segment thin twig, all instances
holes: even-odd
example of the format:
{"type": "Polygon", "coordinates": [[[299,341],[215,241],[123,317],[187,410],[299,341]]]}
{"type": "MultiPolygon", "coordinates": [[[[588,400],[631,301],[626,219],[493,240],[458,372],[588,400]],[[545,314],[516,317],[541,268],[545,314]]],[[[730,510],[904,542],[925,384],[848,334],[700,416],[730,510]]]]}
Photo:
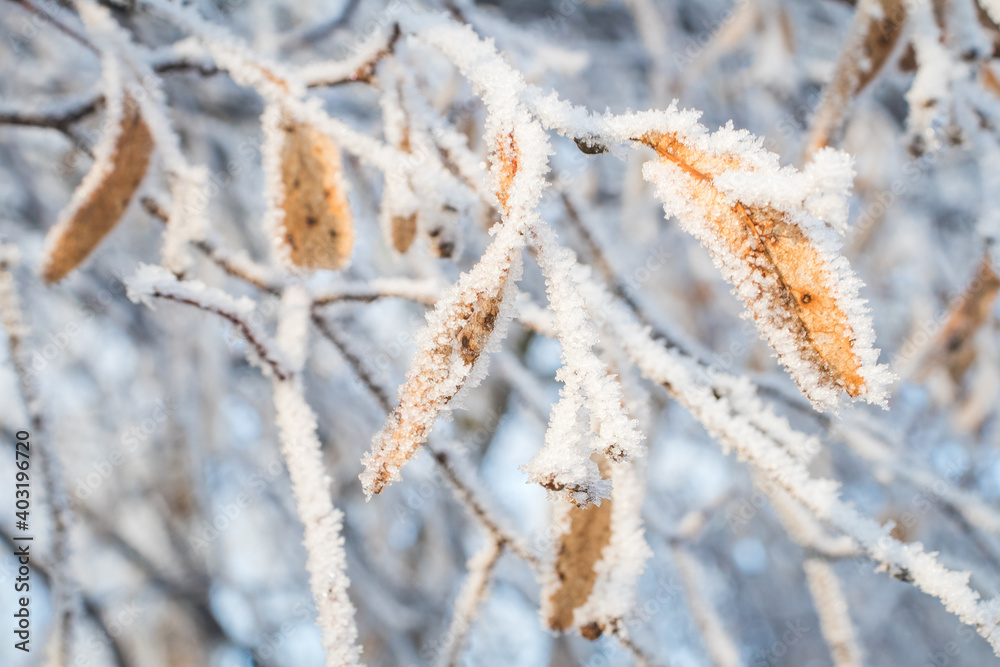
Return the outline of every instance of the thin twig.
{"type": "MultiPolygon", "coordinates": [[[[276,295],[280,293],[281,288],[277,281],[264,278],[260,274],[267,273],[265,269],[254,264],[249,260],[244,260],[248,265],[242,266],[223,251],[214,240],[208,239],[192,241],[192,245],[225,272],[231,276],[241,280],[258,289],[268,293],[276,295]]],[[[144,209],[153,217],[166,225],[170,215],[154,197],[146,196],[141,201],[144,209]]]]}
{"type": "Polygon", "coordinates": [[[268,365],[278,379],[284,381],[293,375],[272,352],[269,345],[259,338],[251,326],[237,314],[198,301],[194,299],[175,294],[162,292],[158,289],[153,289],[149,294],[150,296],[193,306],[202,310],[216,314],[234,325],[254,349],[258,357],[268,365]]]}
{"type": "MultiPolygon", "coordinates": [[[[537,569],[540,565],[540,561],[536,555],[527,550],[519,539],[507,531],[494,520],[476,493],[457,470],[446,452],[428,442],[426,445],[445,478],[449,483],[457,499],[495,539],[507,546],[520,557],[537,569]]],[[[365,370],[359,358],[351,352],[345,342],[335,330],[314,310],[312,316],[312,320],[318,331],[334,345],[341,353],[384,412],[389,413],[393,410],[387,391],[376,382],[365,370]]]]}
{"type": "Polygon", "coordinates": [[[99,49],[84,36],[59,20],[45,9],[38,6],[29,0],[9,0],[12,2],[21,6],[26,10],[40,17],[68,36],[75,41],[94,53],[99,54],[99,49]]]}

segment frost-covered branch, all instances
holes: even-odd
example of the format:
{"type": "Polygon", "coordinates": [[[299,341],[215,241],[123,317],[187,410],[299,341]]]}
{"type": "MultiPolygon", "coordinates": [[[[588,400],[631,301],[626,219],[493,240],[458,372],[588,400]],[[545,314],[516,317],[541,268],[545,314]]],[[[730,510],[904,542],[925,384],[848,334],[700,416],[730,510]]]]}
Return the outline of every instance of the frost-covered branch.
{"type": "Polygon", "coordinates": [[[152,307],[152,299],[162,299],[190,305],[217,315],[233,324],[250,344],[252,352],[251,361],[259,361],[266,370],[280,380],[286,380],[294,374],[281,350],[247,317],[255,308],[254,302],[246,297],[236,299],[220,290],[208,287],[199,281],[180,281],[170,272],[159,266],[143,265],[128,283],[128,293],[131,300],[152,307]]]}

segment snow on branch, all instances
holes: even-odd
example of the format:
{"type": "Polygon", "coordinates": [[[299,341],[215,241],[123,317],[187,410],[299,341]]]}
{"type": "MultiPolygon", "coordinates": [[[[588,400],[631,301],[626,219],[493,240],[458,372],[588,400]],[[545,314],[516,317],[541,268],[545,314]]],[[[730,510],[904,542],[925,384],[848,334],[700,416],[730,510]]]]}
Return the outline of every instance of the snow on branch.
{"type": "Polygon", "coordinates": [[[481,609],[489,595],[490,579],[493,570],[502,552],[502,545],[492,538],[488,538],[486,542],[469,560],[467,565],[468,575],[455,601],[451,622],[444,636],[444,644],[441,649],[438,665],[445,667],[458,664],[464,642],[471,627],[481,613],[481,609]]]}
{"type": "Polygon", "coordinates": [[[908,3],[903,0],[859,0],[855,10],[855,17],[834,72],[833,78],[826,87],[819,107],[814,113],[810,123],[810,130],[804,153],[807,158],[822,148],[831,145],[847,113],[848,107],[853,98],[872,82],[892,54],[905,26],[908,3]]]}
{"type": "Polygon", "coordinates": [[[439,299],[443,289],[438,280],[416,280],[397,278],[378,278],[368,282],[345,282],[323,290],[317,291],[314,297],[314,305],[323,306],[342,301],[354,301],[369,302],[382,298],[398,298],[433,306],[439,299]]]}
{"type": "MultiPolygon", "coordinates": [[[[203,193],[208,180],[208,171],[204,167],[191,165],[181,150],[181,141],[173,128],[161,81],[150,65],[146,56],[133,41],[129,33],[117,24],[109,10],[88,0],[79,4],[80,14],[90,36],[108,58],[118,59],[128,71],[123,83],[126,90],[127,113],[132,114],[151,136],[166,169],[173,201],[163,243],[163,264],[176,273],[180,274],[190,269],[191,261],[188,244],[204,239],[207,225],[204,213],[205,198],[203,193]]],[[[146,170],[136,165],[122,170],[134,192],[146,170]]],[[[150,143],[150,139],[123,137],[123,145],[135,152],[150,143]]],[[[128,203],[129,197],[122,197],[123,205],[128,203]]]]}
{"type": "Polygon", "coordinates": [[[237,299],[218,289],[209,287],[200,281],[181,281],[173,274],[161,266],[141,265],[137,272],[127,281],[128,295],[131,301],[153,307],[152,300],[157,298],[190,305],[218,315],[233,324],[250,344],[251,361],[260,363],[262,369],[282,380],[286,379],[294,373],[285,356],[248,317],[255,309],[254,301],[246,297],[237,299]]]}
{"type": "Polygon", "coordinates": [[[777,156],[766,152],[746,133],[724,128],[713,134],[696,133],[693,141],[674,132],[646,134],[643,138],[661,158],[644,166],[644,178],[653,183],[668,215],[676,215],[684,229],[698,238],[708,249],[716,266],[734,287],[760,331],[803,392],[817,408],[835,411],[840,403],[840,391],[886,407],[887,389],[893,377],[885,365],[878,365],[871,317],[859,292],[862,284],[839,251],[840,239],[826,224],[842,226],[846,217],[846,191],[852,175],[849,158],[833,151],[821,152],[803,174],[777,166],[777,156]]]}
{"type": "Polygon", "coordinates": [[[201,40],[220,68],[229,73],[238,84],[255,89],[267,102],[278,105],[296,118],[300,122],[305,123],[333,139],[341,149],[355,154],[363,161],[383,171],[391,171],[405,164],[405,156],[381,142],[351,128],[341,121],[332,118],[322,109],[322,99],[306,96],[306,84],[286,66],[257,55],[237,38],[228,33],[222,28],[203,19],[192,9],[164,0],[144,0],[145,4],[195,35],[201,40]]]}
{"type": "Polygon", "coordinates": [[[301,378],[298,373],[305,361],[307,350],[311,299],[303,287],[294,285],[286,288],[282,296],[276,342],[281,353],[289,360],[295,375],[282,378],[275,373],[274,386],[274,401],[282,451],[291,479],[298,515],[304,527],[304,538],[310,582],[318,612],[318,622],[327,656],[327,667],[346,667],[360,664],[361,647],[357,643],[358,633],[355,618],[355,609],[348,595],[349,580],[346,573],[346,557],[342,532],[343,514],[333,506],[330,496],[330,479],[326,472],[321,445],[316,432],[316,417],[303,395],[301,378]]]}
{"type": "Polygon", "coordinates": [[[79,610],[79,585],[74,577],[71,565],[71,544],[72,514],[68,505],[62,466],[47,422],[43,417],[41,400],[28,360],[27,339],[31,331],[22,309],[13,272],[20,263],[20,254],[15,246],[0,242],[0,325],[6,335],[8,354],[15,372],[26,414],[31,424],[30,451],[39,462],[42,485],[51,514],[51,557],[56,566],[51,573],[53,629],[50,634],[47,655],[47,664],[58,667],[69,663],[76,614],[79,610]]]}
{"type": "Polygon", "coordinates": [[[49,283],[58,282],[85,260],[121,219],[146,173],[154,147],[154,141],[149,127],[141,115],[131,94],[125,92],[122,73],[118,61],[109,53],[102,56],[103,84],[106,112],[102,137],[94,149],[94,163],[47,236],[42,271],[43,279],[49,283]]]}
{"type": "MultiPolygon", "coordinates": [[[[452,288],[445,292],[428,318],[428,325],[417,335],[417,355],[399,392],[400,401],[363,460],[362,484],[369,497],[400,477],[400,469],[426,439],[434,423],[463,387],[475,387],[486,373],[486,365],[479,360],[482,353],[498,350],[512,316],[521,270],[521,253],[527,232],[539,221],[536,207],[545,185],[550,149],[544,132],[515,101],[503,96],[496,100],[488,89],[481,91],[488,106],[487,137],[493,148],[491,190],[501,214],[501,222],[494,227],[495,237],[471,271],[463,274],[452,288]]],[[[498,58],[492,47],[484,48],[471,33],[445,36],[464,40],[476,47],[474,67],[486,68],[498,58]]],[[[447,39],[437,46],[447,47],[447,39]]]]}
{"type": "Polygon", "coordinates": [[[537,258],[546,279],[550,307],[554,312],[557,335],[562,347],[563,365],[555,376],[563,385],[560,402],[553,409],[543,448],[524,469],[531,480],[552,491],[565,491],[571,500],[583,506],[609,496],[610,485],[602,476],[591,455],[596,454],[614,462],[630,460],[643,454],[642,435],[624,407],[621,386],[609,373],[607,366],[593,351],[597,341],[597,333],[590,321],[575,273],[581,269],[572,254],[558,244],[552,231],[545,225],[540,225],[531,233],[538,251],[537,258]]]}
{"type": "Polygon", "coordinates": [[[693,555],[683,548],[676,548],[672,551],[675,564],[685,591],[692,616],[701,634],[708,653],[716,667],[739,667],[743,664],[738,650],[705,592],[704,575],[702,567],[693,555]]]}
{"type": "Polygon", "coordinates": [[[360,478],[367,495],[378,493],[392,481],[400,479],[400,469],[426,439],[434,423],[463,387],[474,387],[485,374],[485,368],[479,356],[497,350],[511,320],[517,281],[521,273],[520,235],[506,226],[498,234],[476,266],[443,294],[434,311],[428,314],[428,324],[416,337],[417,354],[399,393],[399,402],[362,461],[366,467],[360,478]]]}
{"type": "Polygon", "coordinates": [[[851,537],[878,564],[880,569],[904,581],[910,581],[920,590],[939,599],[947,610],[972,627],[992,645],[995,652],[1000,656],[1000,631],[996,600],[982,601],[979,594],[969,587],[969,573],[952,571],[940,564],[934,554],[925,552],[919,543],[903,544],[890,536],[891,526],[882,526],[840,499],[837,483],[832,480],[812,477],[805,465],[794,458],[769,436],[752,425],[741,415],[733,413],[726,399],[717,397],[710,386],[698,380],[692,361],[654,341],[624,308],[606,304],[607,312],[614,313],[613,321],[629,356],[647,379],[662,385],[680,402],[698,418],[708,431],[771,482],[782,488],[819,518],[851,537]]]}

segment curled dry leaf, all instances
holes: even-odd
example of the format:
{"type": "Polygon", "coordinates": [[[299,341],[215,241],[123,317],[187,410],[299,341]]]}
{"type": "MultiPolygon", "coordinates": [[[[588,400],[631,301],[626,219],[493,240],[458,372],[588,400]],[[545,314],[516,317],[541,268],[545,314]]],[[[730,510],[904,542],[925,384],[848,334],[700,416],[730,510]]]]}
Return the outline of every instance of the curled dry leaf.
{"type": "Polygon", "coordinates": [[[417,215],[416,213],[406,216],[398,215],[391,217],[391,238],[393,247],[400,253],[406,253],[411,246],[416,236],[417,228],[417,215]]]}
{"type": "Polygon", "coordinates": [[[308,269],[340,269],[349,261],[353,243],[353,223],[342,172],[340,151],[329,137],[308,124],[287,120],[282,127],[284,138],[280,161],[283,218],[279,238],[287,247],[292,265],[308,269]]]}
{"type": "Polygon", "coordinates": [[[907,7],[904,0],[859,0],[850,33],[837,63],[833,78],[828,85],[822,102],[813,117],[806,149],[806,157],[830,144],[841,125],[850,101],[873,81],[893,52],[902,32],[907,16],[907,7]]]}
{"type": "MultiPolygon", "coordinates": [[[[548,626],[555,631],[565,631],[573,627],[576,610],[584,606],[591,594],[598,577],[597,563],[601,560],[602,553],[612,538],[612,515],[613,501],[607,498],[600,505],[590,504],[582,507],[570,501],[566,501],[567,506],[561,510],[569,515],[562,519],[568,528],[561,536],[554,566],[555,571],[543,594],[545,598],[544,612],[548,626]]],[[[589,623],[579,630],[586,639],[596,640],[604,630],[598,623],[589,623]]],[[[603,475],[607,477],[607,466],[603,458],[596,454],[592,457],[601,465],[603,475]]]]}
{"type": "Polygon", "coordinates": [[[100,242],[121,219],[146,173],[154,146],[152,135],[134,99],[125,94],[121,123],[113,131],[117,134],[108,160],[98,159],[77,190],[70,204],[62,214],[60,222],[51,230],[47,239],[42,271],[43,278],[48,284],[59,281],[86,259],[100,242]]]}
{"type": "Polygon", "coordinates": [[[544,583],[542,594],[543,603],[542,614],[547,626],[560,632],[575,626],[586,639],[595,640],[610,627],[614,627],[635,606],[635,587],[652,552],[645,541],[641,513],[645,489],[644,479],[637,461],[615,463],[596,452],[592,457],[606,481],[613,485],[612,497],[598,505],[579,506],[575,503],[558,501],[557,524],[563,529],[553,567],[544,583]]]}
{"type": "Polygon", "coordinates": [[[430,430],[439,415],[464,385],[477,361],[484,350],[498,322],[510,274],[511,255],[507,255],[500,277],[489,289],[468,288],[454,301],[435,313],[436,321],[425,330],[424,344],[418,352],[400,392],[399,403],[373,442],[371,452],[364,456],[365,472],[360,476],[367,494],[380,493],[391,481],[399,479],[399,471],[427,438],[430,430]]]}
{"type": "MultiPolygon", "coordinates": [[[[383,221],[383,229],[391,245],[397,252],[404,254],[409,250],[415,240],[419,225],[418,209],[420,202],[415,194],[409,177],[401,174],[386,174],[385,189],[381,204],[382,210],[379,214],[383,221]]],[[[389,135],[398,134],[394,146],[401,152],[410,155],[413,151],[409,128],[405,116],[397,106],[391,105],[386,115],[401,116],[396,125],[387,126],[386,131],[389,135]]]]}
{"type": "MultiPolygon", "coordinates": [[[[400,479],[400,470],[426,440],[436,419],[463,387],[478,382],[473,372],[481,355],[493,340],[502,338],[513,302],[516,282],[520,277],[523,236],[511,225],[500,230],[475,267],[461,277],[449,293],[441,299],[417,341],[418,351],[399,393],[399,403],[373,441],[371,451],[363,456],[364,472],[359,476],[366,494],[380,493],[390,482],[400,479]]],[[[504,204],[508,201],[518,162],[511,137],[510,142],[502,142],[494,156],[499,172],[505,175],[499,182],[497,196],[504,204]]]]}
{"type": "MultiPolygon", "coordinates": [[[[733,201],[718,187],[714,179],[727,172],[753,169],[734,154],[713,154],[685,144],[676,134],[649,133],[641,139],[661,156],[661,165],[679,170],[686,204],[674,207],[685,229],[696,235],[711,251],[715,261],[743,299],[761,331],[804,393],[819,407],[836,408],[838,387],[853,397],[865,396],[871,403],[883,401],[881,386],[871,393],[865,375],[873,370],[877,352],[858,340],[854,319],[869,336],[870,325],[862,304],[848,298],[856,281],[842,257],[834,257],[800,224],[804,213],[733,201]]],[[[661,186],[658,194],[663,198],[667,194],[661,186]]]]}

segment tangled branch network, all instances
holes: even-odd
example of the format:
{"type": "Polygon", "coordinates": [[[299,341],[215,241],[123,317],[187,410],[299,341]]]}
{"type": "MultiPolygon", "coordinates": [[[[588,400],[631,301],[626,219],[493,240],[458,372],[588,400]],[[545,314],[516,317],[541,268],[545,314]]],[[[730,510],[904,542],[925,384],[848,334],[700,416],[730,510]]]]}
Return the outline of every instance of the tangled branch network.
{"type": "Polygon", "coordinates": [[[1000,655],[1000,485],[997,321],[1000,3],[988,0],[704,3],[614,2],[389,4],[352,0],[314,5],[4,0],[10,54],[63,99],[32,105],[15,75],[0,105],[3,243],[0,247],[0,310],[8,348],[2,420],[6,437],[30,423],[41,455],[45,518],[39,563],[52,591],[45,657],[54,666],[96,657],[111,664],[783,664],[960,664],[981,664],[1000,655]],[[124,623],[114,611],[124,590],[149,607],[124,623]],[[155,397],[174,407],[143,417],[155,397]]]}

